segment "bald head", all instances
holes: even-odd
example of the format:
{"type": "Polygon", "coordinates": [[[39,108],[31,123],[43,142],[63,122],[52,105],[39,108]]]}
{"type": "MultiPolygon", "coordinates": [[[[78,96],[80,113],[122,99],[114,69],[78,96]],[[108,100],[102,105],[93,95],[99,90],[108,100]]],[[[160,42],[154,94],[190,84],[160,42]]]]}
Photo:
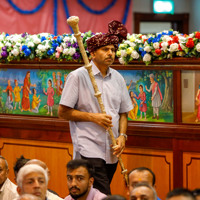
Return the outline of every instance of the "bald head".
{"type": "Polygon", "coordinates": [[[29,160],[26,164],[26,165],[29,164],[36,164],[40,166],[44,169],[46,170],[48,168],[46,164],[42,161],[37,159],[33,159],[29,160]]]}

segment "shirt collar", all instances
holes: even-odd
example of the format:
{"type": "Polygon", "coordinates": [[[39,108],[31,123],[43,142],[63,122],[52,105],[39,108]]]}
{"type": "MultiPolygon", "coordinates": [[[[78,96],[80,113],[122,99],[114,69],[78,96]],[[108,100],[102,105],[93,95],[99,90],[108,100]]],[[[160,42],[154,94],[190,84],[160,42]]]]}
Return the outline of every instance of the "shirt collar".
{"type": "MultiPolygon", "coordinates": [[[[91,61],[92,67],[92,69],[94,76],[97,75],[101,75],[102,76],[100,71],[96,65],[95,65],[93,61],[91,61]]],[[[111,71],[110,66],[107,71],[107,73],[105,77],[110,76],[111,75],[111,71]]]]}

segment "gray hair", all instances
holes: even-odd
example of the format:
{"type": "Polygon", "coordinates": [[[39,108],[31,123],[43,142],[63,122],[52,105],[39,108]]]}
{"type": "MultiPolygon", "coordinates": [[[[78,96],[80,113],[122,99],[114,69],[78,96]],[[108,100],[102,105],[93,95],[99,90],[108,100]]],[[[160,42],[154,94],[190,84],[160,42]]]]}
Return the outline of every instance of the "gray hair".
{"type": "Polygon", "coordinates": [[[0,159],[4,160],[5,162],[6,169],[8,169],[8,163],[6,159],[2,156],[0,154],[0,159]]]}
{"type": "Polygon", "coordinates": [[[149,77],[154,79],[154,74],[150,74],[149,77]]]}
{"type": "Polygon", "coordinates": [[[22,183],[25,176],[33,172],[36,172],[41,173],[45,176],[46,186],[48,183],[48,178],[47,171],[45,170],[40,166],[36,164],[31,164],[27,165],[24,165],[19,171],[17,175],[17,179],[16,180],[17,184],[21,189],[22,187],[22,183]]]}
{"type": "Polygon", "coordinates": [[[41,200],[41,198],[31,194],[22,194],[24,195],[20,195],[17,199],[18,200],[41,200]]]}
{"type": "Polygon", "coordinates": [[[153,192],[154,200],[157,200],[157,194],[154,188],[155,187],[153,187],[150,185],[146,183],[144,183],[140,182],[142,183],[137,183],[132,190],[132,191],[136,189],[137,188],[142,187],[146,187],[152,190],[153,192]]]}

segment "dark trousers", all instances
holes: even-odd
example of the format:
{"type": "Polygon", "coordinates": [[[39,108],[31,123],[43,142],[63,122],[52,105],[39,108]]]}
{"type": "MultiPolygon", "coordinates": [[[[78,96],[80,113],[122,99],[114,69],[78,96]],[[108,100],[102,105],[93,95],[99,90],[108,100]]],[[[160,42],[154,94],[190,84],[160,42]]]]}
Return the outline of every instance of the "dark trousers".
{"type": "Polygon", "coordinates": [[[84,159],[85,159],[91,162],[95,170],[94,178],[94,182],[93,187],[97,189],[103,193],[108,195],[111,194],[110,185],[112,179],[117,167],[117,163],[113,164],[106,164],[106,163],[103,159],[97,158],[87,158],[81,155],[81,158],[84,159]]]}

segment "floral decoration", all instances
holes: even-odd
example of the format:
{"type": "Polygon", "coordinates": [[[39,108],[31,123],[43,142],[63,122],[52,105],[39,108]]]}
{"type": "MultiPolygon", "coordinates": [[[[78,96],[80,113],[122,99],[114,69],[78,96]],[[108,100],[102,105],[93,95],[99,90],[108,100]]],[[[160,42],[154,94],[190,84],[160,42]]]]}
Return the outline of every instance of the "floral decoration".
{"type": "MultiPolygon", "coordinates": [[[[171,59],[175,57],[193,57],[200,58],[200,32],[196,31],[188,35],[180,33],[176,31],[170,30],[169,31],[165,31],[154,34],[143,35],[143,34],[127,34],[127,40],[124,40],[119,46],[116,56],[121,64],[125,65],[129,63],[134,60],[143,61],[147,65],[153,62],[154,60],[171,59]]],[[[43,33],[32,35],[27,33],[19,34],[14,34],[10,35],[5,33],[0,33],[0,62],[9,62],[15,60],[19,61],[22,59],[34,60],[35,58],[42,59],[51,59],[61,61],[63,60],[68,61],[82,61],[82,59],[78,45],[76,39],[73,34],[65,34],[56,36],[49,33],[43,33]]],[[[89,31],[81,34],[83,41],[84,46],[88,55],[86,40],[96,34],[89,31]]]]}

